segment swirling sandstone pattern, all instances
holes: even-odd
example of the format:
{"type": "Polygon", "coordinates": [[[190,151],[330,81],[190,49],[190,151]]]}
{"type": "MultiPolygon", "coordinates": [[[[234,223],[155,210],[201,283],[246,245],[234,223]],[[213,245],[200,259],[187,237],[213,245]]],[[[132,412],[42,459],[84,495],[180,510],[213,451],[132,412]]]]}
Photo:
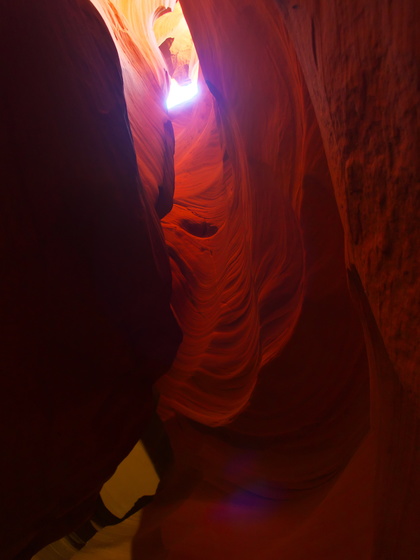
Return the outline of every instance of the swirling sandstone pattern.
{"type": "MultiPolygon", "coordinates": [[[[173,1],[93,0],[104,22],[86,1],[67,0],[54,10],[54,2],[45,0],[29,9],[19,1],[8,7],[11,23],[3,28],[3,49],[13,78],[4,112],[14,144],[6,137],[7,151],[25,155],[23,180],[10,163],[5,236],[29,258],[5,287],[15,286],[27,274],[39,275],[19,315],[17,332],[27,355],[34,323],[27,311],[47,279],[54,286],[54,311],[43,312],[43,327],[67,321],[70,308],[79,305],[65,333],[81,330],[73,344],[108,364],[101,390],[94,396],[98,367],[81,372],[91,387],[82,399],[75,388],[65,422],[48,400],[50,394],[61,408],[66,400],[53,379],[64,350],[54,359],[44,349],[19,366],[23,379],[35,363],[34,394],[46,402],[57,431],[46,429],[45,402],[40,414],[11,382],[11,391],[25,401],[15,409],[22,462],[34,457],[33,475],[15,479],[15,519],[25,500],[32,505],[9,538],[8,559],[28,545],[26,554],[77,524],[77,507],[94,494],[146,421],[152,381],[160,395],[159,407],[175,451],[175,462],[154,503],[147,507],[131,551],[135,559],[415,559],[419,555],[417,2],[182,0],[182,6],[200,61],[200,95],[191,106],[171,110],[168,115],[164,103],[170,81],[153,34],[153,19],[175,5],[173,1]],[[112,425],[115,442],[124,432],[127,441],[115,452],[105,446],[75,453],[73,467],[66,467],[82,423],[100,425],[82,438],[83,450],[112,425]],[[53,474],[39,463],[64,430],[53,474]],[[119,382],[122,366],[146,382],[147,391],[119,382]],[[45,241],[56,248],[47,254],[51,275],[39,272],[39,246],[45,241]],[[29,61],[11,49],[7,33],[23,36],[29,61]],[[34,482],[52,477],[45,487],[66,505],[33,493],[34,482]],[[23,443],[27,419],[37,415],[36,444],[23,443]],[[103,308],[112,333],[101,338],[104,311],[96,312],[88,302],[94,296],[103,308]],[[172,272],[171,309],[184,335],[182,342],[169,309],[169,264],[172,272]],[[104,466],[96,473],[85,466],[93,461],[104,466]],[[22,83],[40,82],[23,95],[22,83]],[[56,265],[66,246],[66,267],[56,265]],[[87,271],[96,263],[93,284],[87,271]],[[44,54],[56,49],[56,60],[44,54]]],[[[80,356],[68,362],[80,385],[80,356]]],[[[10,305],[22,298],[16,287],[10,305]]]]}

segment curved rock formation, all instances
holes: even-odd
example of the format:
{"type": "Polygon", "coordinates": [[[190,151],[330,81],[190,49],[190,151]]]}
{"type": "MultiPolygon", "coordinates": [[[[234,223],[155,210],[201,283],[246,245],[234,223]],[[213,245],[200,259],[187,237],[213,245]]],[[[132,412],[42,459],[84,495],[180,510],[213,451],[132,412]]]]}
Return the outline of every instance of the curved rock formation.
{"type": "MultiPolygon", "coordinates": [[[[132,549],[133,558],[210,559],[407,559],[419,556],[419,440],[418,329],[418,222],[417,115],[418,99],[417,3],[299,1],[181,0],[200,63],[198,98],[192,103],[166,111],[172,41],[160,52],[153,31],[154,18],[175,8],[174,1],[93,0],[65,0],[58,9],[52,0],[43,0],[30,7],[20,1],[8,4],[1,37],[8,79],[4,104],[7,187],[4,191],[4,256],[7,260],[4,351],[9,375],[5,376],[6,416],[17,428],[3,440],[8,451],[6,502],[15,500],[8,513],[6,558],[27,558],[48,541],[68,532],[89,515],[90,500],[143,431],[153,406],[150,394],[152,383],[160,395],[159,410],[174,448],[175,460],[153,503],[145,509],[132,549]]],[[[170,36],[166,23],[154,28],[162,42],[170,36]]]]}
{"type": "Polygon", "coordinates": [[[2,66],[5,78],[1,104],[2,131],[1,246],[3,268],[1,279],[2,356],[1,407],[2,488],[1,557],[12,558],[24,549],[24,559],[89,516],[98,491],[141,435],[154,406],[152,383],[169,368],[180,341],[180,333],[169,306],[171,287],[170,270],[159,222],[140,182],[124,98],[121,71],[115,46],[95,8],[88,2],[44,0],[30,6],[24,2],[2,3],[1,34],[2,66]]]}

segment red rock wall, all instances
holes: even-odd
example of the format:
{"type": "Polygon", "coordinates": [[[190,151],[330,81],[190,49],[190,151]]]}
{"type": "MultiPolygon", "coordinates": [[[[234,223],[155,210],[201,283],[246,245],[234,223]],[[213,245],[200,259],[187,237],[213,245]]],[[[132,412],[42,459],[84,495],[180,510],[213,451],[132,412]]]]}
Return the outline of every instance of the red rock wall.
{"type": "Polygon", "coordinates": [[[0,33],[3,80],[1,103],[1,253],[2,263],[1,286],[1,468],[1,558],[11,558],[25,548],[24,557],[67,531],[89,515],[97,492],[140,436],[154,406],[150,386],[169,367],[181,338],[169,306],[171,280],[168,260],[159,223],[140,183],[126,110],[117,51],[100,17],[88,1],[42,1],[30,4],[21,1],[1,3],[0,33]]]}
{"type": "Polygon", "coordinates": [[[345,233],[347,264],[350,269],[350,284],[355,287],[356,298],[361,303],[370,363],[372,428],[378,439],[375,505],[374,558],[407,558],[417,556],[420,544],[416,529],[420,519],[418,469],[420,451],[418,417],[419,403],[418,350],[419,325],[418,316],[418,214],[419,210],[418,137],[418,71],[419,51],[416,30],[419,19],[419,6],[416,2],[360,3],[332,6],[326,2],[278,2],[301,64],[320,125],[335,191],[345,233]]]}
{"type": "MultiPolygon", "coordinates": [[[[333,6],[321,3],[278,4],[229,2],[200,5],[184,0],[182,5],[196,45],[205,79],[217,102],[217,122],[223,154],[223,170],[216,179],[208,173],[211,196],[193,200],[193,188],[204,180],[204,172],[191,175],[179,143],[175,207],[165,222],[166,239],[176,254],[175,277],[184,287],[186,303],[173,300],[186,336],[171,372],[160,381],[164,404],[207,426],[225,422],[230,408],[238,417],[223,428],[208,431],[180,420],[171,427],[182,470],[188,473],[190,497],[174,496],[169,487],[150,509],[150,522],[143,522],[135,550],[147,548],[150,559],[166,548],[173,558],[199,557],[290,558],[403,558],[416,556],[420,545],[415,527],[419,520],[417,379],[414,375],[418,333],[415,249],[417,245],[416,120],[417,91],[414,32],[409,6],[333,6]],[[202,321],[206,326],[217,325],[208,347],[214,360],[206,367],[203,334],[192,321],[194,306],[205,312],[203,300],[193,301],[202,281],[207,296],[213,280],[207,262],[216,263],[227,252],[243,265],[231,270],[225,265],[229,288],[236,284],[235,301],[244,312],[238,318],[233,309],[212,306],[202,321]],[[209,215],[217,181],[227,183],[233,174],[233,201],[224,201],[230,230],[219,229],[206,244],[212,254],[199,257],[203,244],[197,244],[196,258],[180,218],[191,205],[201,218],[209,215]],[[367,426],[365,361],[361,330],[368,350],[371,394],[370,435],[353,459],[339,475],[367,426]],[[257,344],[249,331],[240,331],[249,320],[258,326],[257,344]],[[324,495],[314,495],[330,475],[334,481],[324,495]],[[246,228],[240,244],[234,226],[238,220],[246,228]],[[201,356],[192,375],[187,365],[190,356],[201,356]],[[245,409],[234,408],[241,391],[245,391],[245,409]],[[243,289],[256,295],[256,301],[246,301],[243,289]],[[250,397],[245,383],[257,378],[250,397]],[[314,122],[306,86],[321,130],[314,122]],[[241,356],[242,362],[233,366],[229,355],[241,356]],[[281,320],[270,320],[271,312],[280,310],[281,320]],[[249,366],[260,352],[255,373],[249,366]],[[295,495],[295,505],[280,500],[295,495]],[[186,346],[197,333],[197,346],[186,346]],[[360,311],[361,323],[354,317],[354,307],[360,311]],[[267,507],[266,498],[279,500],[267,507]],[[253,241],[245,238],[251,227],[253,241]],[[355,304],[348,299],[348,284],[355,304]]],[[[217,294],[224,293],[223,274],[216,275],[217,294]]],[[[195,146],[193,170],[198,168],[199,150],[195,146]]],[[[178,135],[186,134],[180,121],[178,135]]]]}
{"type": "Polygon", "coordinates": [[[416,3],[315,2],[183,0],[182,5],[201,62],[201,95],[193,106],[170,113],[175,135],[175,158],[173,167],[171,126],[162,107],[166,86],[162,59],[147,30],[156,3],[94,0],[108,25],[121,62],[127,114],[115,49],[98,16],[85,2],[67,1],[59,8],[45,0],[30,9],[21,2],[9,5],[1,40],[10,79],[5,105],[8,190],[4,189],[6,255],[8,262],[6,320],[8,369],[6,418],[17,426],[16,435],[5,440],[13,459],[4,471],[11,481],[4,500],[13,498],[7,558],[35,539],[34,547],[73,527],[85,514],[75,508],[94,493],[145,424],[150,384],[169,367],[180,339],[169,308],[169,268],[153,205],[161,217],[172,273],[172,310],[185,336],[169,372],[158,380],[160,409],[175,451],[175,466],[162,483],[158,498],[147,508],[133,547],[133,558],[211,559],[217,558],[405,559],[419,556],[419,412],[416,342],[418,338],[416,111],[418,100],[415,29],[418,18],[416,3]],[[21,49],[11,48],[18,36],[21,49]]]}

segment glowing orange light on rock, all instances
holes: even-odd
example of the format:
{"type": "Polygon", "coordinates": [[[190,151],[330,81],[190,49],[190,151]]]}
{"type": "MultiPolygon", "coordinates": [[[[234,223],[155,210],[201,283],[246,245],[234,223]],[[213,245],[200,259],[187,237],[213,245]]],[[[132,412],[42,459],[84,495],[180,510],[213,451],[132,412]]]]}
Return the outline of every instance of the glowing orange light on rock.
{"type": "Polygon", "coordinates": [[[165,13],[154,22],[154,31],[157,43],[163,56],[168,74],[170,78],[170,85],[169,92],[166,103],[168,109],[189,101],[197,95],[198,91],[198,71],[199,67],[197,53],[186,21],[183,15],[182,8],[178,2],[172,11],[165,13]]]}

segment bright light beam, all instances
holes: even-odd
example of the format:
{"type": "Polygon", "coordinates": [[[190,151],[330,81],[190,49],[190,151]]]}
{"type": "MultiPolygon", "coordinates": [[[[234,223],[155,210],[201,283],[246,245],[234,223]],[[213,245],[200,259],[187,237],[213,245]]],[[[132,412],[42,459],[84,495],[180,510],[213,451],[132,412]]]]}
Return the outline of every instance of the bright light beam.
{"type": "Polygon", "coordinates": [[[175,106],[183,103],[193,98],[198,92],[198,88],[197,83],[193,82],[189,84],[181,87],[175,79],[171,79],[171,84],[169,93],[167,99],[167,108],[169,109],[175,106]]]}

